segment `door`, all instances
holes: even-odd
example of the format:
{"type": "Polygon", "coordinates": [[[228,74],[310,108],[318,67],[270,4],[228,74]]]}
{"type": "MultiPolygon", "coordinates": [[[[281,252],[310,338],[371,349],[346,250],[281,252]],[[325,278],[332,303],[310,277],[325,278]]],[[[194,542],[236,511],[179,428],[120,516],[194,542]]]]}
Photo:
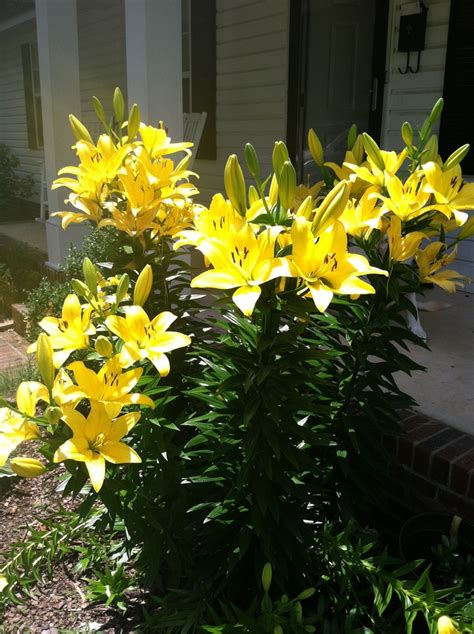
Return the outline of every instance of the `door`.
{"type": "Polygon", "coordinates": [[[307,0],[296,3],[292,10],[292,20],[290,52],[289,112],[288,139],[302,177],[314,167],[306,147],[307,132],[311,127],[315,129],[325,150],[325,160],[339,162],[343,160],[348,129],[355,122],[360,131],[368,131],[377,138],[380,132],[386,37],[388,3],[383,0],[307,0]]]}

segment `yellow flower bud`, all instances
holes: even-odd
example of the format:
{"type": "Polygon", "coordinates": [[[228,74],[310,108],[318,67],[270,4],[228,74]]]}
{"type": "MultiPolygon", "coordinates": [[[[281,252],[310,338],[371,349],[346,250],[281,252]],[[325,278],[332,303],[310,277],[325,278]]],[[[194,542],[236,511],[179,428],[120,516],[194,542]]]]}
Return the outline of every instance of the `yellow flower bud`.
{"type": "Polygon", "coordinates": [[[243,218],[246,214],[246,188],[243,173],[236,155],[232,153],[229,157],[226,164],[224,172],[224,180],[225,188],[228,198],[233,206],[243,218]]]}
{"type": "Polygon", "coordinates": [[[285,209],[291,209],[294,199],[296,191],[296,172],[290,161],[285,161],[280,172],[279,193],[280,202],[285,209]]]}
{"type": "Polygon", "coordinates": [[[431,161],[435,161],[438,155],[438,139],[436,135],[432,135],[426,144],[422,156],[423,164],[431,161]]]}
{"type": "Polygon", "coordinates": [[[152,289],[153,277],[151,266],[148,263],[141,272],[139,276],[135,285],[133,297],[133,301],[134,305],[143,306],[147,300],[152,289]]]}
{"type": "Polygon", "coordinates": [[[77,279],[73,279],[71,282],[71,286],[75,293],[78,295],[85,297],[86,299],[90,299],[91,297],[91,293],[87,285],[82,282],[83,281],[77,279]]]}
{"type": "Polygon", "coordinates": [[[47,388],[51,390],[54,382],[55,372],[53,361],[53,351],[50,339],[45,333],[41,333],[38,338],[37,342],[36,355],[38,367],[42,378],[47,388]]]}
{"type": "Polygon", "coordinates": [[[96,351],[100,356],[108,358],[112,356],[113,350],[113,346],[111,342],[104,336],[100,335],[97,339],[94,346],[96,351]]]}
{"type": "Polygon", "coordinates": [[[127,134],[129,142],[133,140],[136,136],[139,128],[140,122],[140,112],[137,104],[135,102],[130,109],[127,127],[127,134]]]}
{"type": "Polygon", "coordinates": [[[272,579],[272,568],[271,564],[267,562],[264,567],[262,573],[262,583],[263,589],[265,593],[268,593],[271,585],[272,579]]]}
{"type": "Polygon", "coordinates": [[[250,185],[248,192],[248,198],[249,204],[250,206],[255,203],[260,199],[260,197],[256,189],[253,185],[250,185]]]}
{"type": "Polygon", "coordinates": [[[308,196],[301,204],[296,212],[296,215],[305,217],[308,221],[310,219],[313,213],[313,201],[312,196],[308,196]]]}
{"type": "Polygon", "coordinates": [[[113,107],[115,118],[120,124],[123,121],[125,104],[124,106],[124,98],[120,88],[117,87],[114,92],[113,99],[113,107]]]}
{"type": "Polygon", "coordinates": [[[5,576],[1,575],[0,576],[0,593],[8,586],[8,582],[5,576]]]}
{"type": "Polygon", "coordinates": [[[274,145],[272,156],[272,163],[274,172],[278,183],[280,182],[280,173],[283,167],[283,164],[287,161],[289,161],[289,154],[286,145],[283,141],[277,141],[274,145]]]}
{"type": "Polygon", "coordinates": [[[362,163],[364,155],[364,148],[362,135],[358,135],[352,149],[352,153],[356,162],[357,165],[360,165],[362,163]]]}
{"type": "Polygon", "coordinates": [[[245,146],[244,154],[246,162],[249,172],[256,180],[260,180],[260,166],[257,154],[255,149],[253,145],[248,142],[245,146]]]}
{"type": "Polygon", "coordinates": [[[452,153],[444,163],[442,169],[445,172],[459,164],[465,157],[469,151],[470,147],[470,144],[465,144],[452,153]]]}
{"type": "Polygon", "coordinates": [[[324,162],[323,149],[319,138],[313,129],[311,128],[308,133],[308,145],[311,155],[316,163],[320,168],[324,162]]]}
{"type": "Polygon", "coordinates": [[[86,141],[92,144],[92,139],[90,134],[86,127],[77,119],[74,115],[70,114],[69,117],[70,124],[74,135],[77,141],[86,141]]]}
{"type": "Polygon", "coordinates": [[[340,181],[327,195],[320,206],[316,210],[312,225],[312,231],[315,236],[319,235],[327,228],[337,220],[344,211],[348,202],[350,191],[350,187],[347,181],[340,181]]]}
{"type": "Polygon", "coordinates": [[[347,147],[349,151],[351,151],[357,138],[358,135],[358,131],[356,123],[352,124],[349,130],[347,140],[347,147]]]}
{"type": "Polygon", "coordinates": [[[458,234],[457,237],[458,240],[464,240],[474,235],[474,215],[471,215],[464,224],[458,234]]]}
{"type": "Polygon", "coordinates": [[[401,135],[403,140],[407,147],[411,147],[413,143],[414,133],[413,134],[413,129],[410,123],[406,121],[402,124],[401,131],[401,135]]]}
{"type": "Polygon", "coordinates": [[[45,415],[47,419],[50,424],[57,424],[61,418],[63,414],[61,408],[57,407],[48,407],[45,412],[45,415]]]}
{"type": "Polygon", "coordinates": [[[101,123],[106,124],[106,118],[104,109],[102,104],[100,100],[95,96],[92,97],[92,102],[95,114],[101,123]]]}
{"type": "Polygon", "coordinates": [[[97,270],[95,266],[90,259],[86,257],[83,262],[83,271],[85,282],[87,286],[91,292],[96,298],[97,294],[97,270]]]}
{"type": "Polygon", "coordinates": [[[121,277],[118,286],[117,284],[116,297],[116,304],[118,304],[126,297],[128,290],[130,282],[130,278],[129,278],[128,274],[124,273],[121,277]]]}
{"type": "Polygon", "coordinates": [[[32,458],[24,457],[17,457],[10,460],[11,467],[14,473],[19,476],[25,478],[34,478],[38,476],[43,475],[48,469],[38,460],[32,458]]]}
{"type": "Polygon", "coordinates": [[[278,199],[278,182],[275,174],[273,174],[270,185],[269,193],[269,197],[270,205],[273,207],[276,203],[278,199]]]}
{"type": "Polygon", "coordinates": [[[363,133],[363,142],[366,153],[369,159],[381,170],[385,170],[385,164],[379,148],[377,144],[373,138],[369,135],[367,133],[363,133]]]}
{"type": "Polygon", "coordinates": [[[438,634],[460,634],[459,630],[456,629],[453,622],[448,616],[443,616],[438,619],[438,634]]]}

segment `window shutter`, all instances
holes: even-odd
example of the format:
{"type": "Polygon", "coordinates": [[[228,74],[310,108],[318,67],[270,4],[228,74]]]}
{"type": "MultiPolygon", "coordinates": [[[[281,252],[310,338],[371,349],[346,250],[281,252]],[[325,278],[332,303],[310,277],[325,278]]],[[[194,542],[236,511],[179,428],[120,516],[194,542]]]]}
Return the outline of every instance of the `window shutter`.
{"type": "Polygon", "coordinates": [[[21,46],[21,51],[23,71],[25,102],[27,125],[28,148],[32,149],[37,149],[36,133],[35,124],[34,103],[32,77],[30,44],[26,43],[21,46]]]}
{"type": "Polygon", "coordinates": [[[196,156],[197,159],[213,160],[217,159],[216,148],[216,4],[215,0],[201,0],[191,2],[191,52],[192,67],[191,71],[192,83],[192,112],[207,112],[207,118],[196,156]]]}
{"type": "Polygon", "coordinates": [[[451,0],[451,5],[444,87],[443,94],[445,102],[440,127],[440,153],[445,160],[452,152],[465,143],[471,143],[471,149],[462,164],[464,173],[474,174],[474,119],[471,95],[474,94],[474,39],[473,35],[474,15],[474,2],[470,0],[451,0]]]}

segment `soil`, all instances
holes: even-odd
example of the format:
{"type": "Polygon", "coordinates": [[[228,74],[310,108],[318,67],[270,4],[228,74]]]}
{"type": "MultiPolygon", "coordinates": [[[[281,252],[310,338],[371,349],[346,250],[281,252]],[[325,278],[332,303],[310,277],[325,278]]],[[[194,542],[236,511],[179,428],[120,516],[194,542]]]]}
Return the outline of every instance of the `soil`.
{"type": "MultiPolygon", "coordinates": [[[[27,597],[21,605],[8,604],[0,615],[0,633],[6,634],[24,632],[35,634],[55,634],[59,631],[80,632],[98,631],[111,633],[133,631],[133,626],[118,610],[87,602],[87,582],[79,577],[73,572],[74,560],[65,561],[53,567],[53,576],[34,587],[30,597],[27,597]]],[[[61,509],[73,510],[75,504],[73,500],[64,498],[56,490],[58,480],[57,471],[36,479],[28,480],[17,480],[5,490],[0,489],[0,522],[1,530],[0,567],[2,562],[2,554],[14,543],[25,539],[28,533],[27,527],[44,528],[43,521],[61,509]]]]}

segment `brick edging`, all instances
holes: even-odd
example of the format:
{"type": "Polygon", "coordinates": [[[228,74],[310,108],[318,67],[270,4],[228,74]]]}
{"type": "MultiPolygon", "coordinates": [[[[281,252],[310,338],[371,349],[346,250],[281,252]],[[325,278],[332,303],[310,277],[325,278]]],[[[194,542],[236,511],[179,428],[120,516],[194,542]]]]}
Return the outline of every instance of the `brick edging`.
{"type": "Polygon", "coordinates": [[[402,432],[398,435],[384,435],[383,442],[386,448],[397,457],[393,477],[398,485],[400,501],[416,512],[433,511],[443,511],[457,514],[467,521],[474,524],[474,436],[453,428],[428,416],[410,410],[401,413],[400,422],[402,432]]]}

